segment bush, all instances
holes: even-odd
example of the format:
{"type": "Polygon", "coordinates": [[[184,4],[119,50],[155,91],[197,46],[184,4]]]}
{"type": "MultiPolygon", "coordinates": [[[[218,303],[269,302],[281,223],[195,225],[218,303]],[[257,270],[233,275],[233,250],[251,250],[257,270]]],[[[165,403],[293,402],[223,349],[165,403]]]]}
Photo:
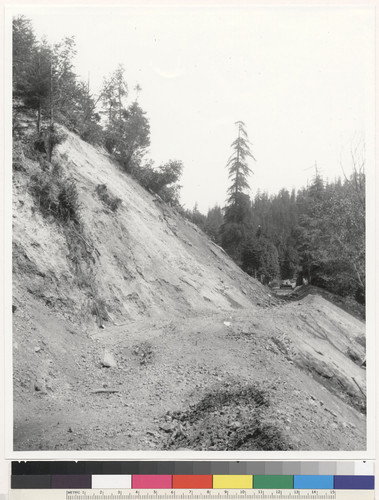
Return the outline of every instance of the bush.
{"type": "Polygon", "coordinates": [[[103,202],[106,206],[107,206],[114,212],[116,212],[121,205],[122,204],[122,200],[120,198],[112,196],[108,191],[107,186],[104,184],[100,184],[96,187],[96,191],[99,197],[103,202]]]}
{"type": "Polygon", "coordinates": [[[313,266],[312,271],[312,284],[320,287],[342,297],[352,297],[359,303],[365,305],[365,289],[357,284],[354,278],[354,270],[352,267],[351,263],[340,260],[329,260],[313,266]]]}
{"type": "Polygon", "coordinates": [[[58,196],[58,216],[63,222],[73,221],[78,224],[80,223],[79,208],[80,210],[80,203],[78,199],[78,194],[75,183],[72,179],[66,179],[60,182],[60,190],[58,196]]]}
{"type": "Polygon", "coordinates": [[[86,124],[79,128],[79,134],[82,139],[87,142],[93,145],[104,145],[104,132],[101,126],[97,123],[90,122],[86,124]]]}
{"type": "MultiPolygon", "coordinates": [[[[71,265],[76,286],[86,291],[88,298],[89,312],[97,315],[99,327],[106,318],[106,303],[100,298],[96,289],[95,272],[94,266],[100,254],[89,237],[85,233],[84,226],[81,216],[81,206],[75,182],[72,178],[66,176],[64,170],[59,163],[50,163],[40,156],[41,171],[31,177],[30,182],[30,190],[40,208],[42,215],[53,218],[60,226],[67,242],[68,253],[67,258],[71,265]]],[[[122,201],[115,198],[110,201],[111,206],[116,206],[122,201]]]]}
{"type": "Polygon", "coordinates": [[[37,173],[31,177],[31,191],[40,206],[43,215],[48,216],[52,215],[57,221],[67,223],[72,220],[76,225],[80,225],[80,203],[78,198],[78,194],[75,183],[73,179],[61,177],[59,165],[50,170],[37,173]]]}
{"type": "Polygon", "coordinates": [[[65,140],[67,136],[66,134],[58,130],[54,126],[51,128],[44,128],[34,137],[33,141],[34,149],[40,153],[45,153],[48,161],[51,161],[52,156],[54,148],[65,140]]]}
{"type": "Polygon", "coordinates": [[[179,192],[181,187],[178,183],[183,170],[183,164],[179,161],[175,160],[171,160],[157,169],[156,169],[150,164],[133,169],[132,174],[144,188],[157,194],[167,203],[174,205],[179,205],[179,192]]]}
{"type": "Polygon", "coordinates": [[[91,314],[94,316],[96,316],[98,325],[100,328],[103,324],[103,321],[107,321],[108,319],[108,315],[107,304],[105,300],[97,296],[95,296],[92,301],[91,314]]]}
{"type": "Polygon", "coordinates": [[[25,164],[25,157],[22,145],[20,142],[13,141],[12,156],[12,169],[15,171],[26,171],[25,164]]]}

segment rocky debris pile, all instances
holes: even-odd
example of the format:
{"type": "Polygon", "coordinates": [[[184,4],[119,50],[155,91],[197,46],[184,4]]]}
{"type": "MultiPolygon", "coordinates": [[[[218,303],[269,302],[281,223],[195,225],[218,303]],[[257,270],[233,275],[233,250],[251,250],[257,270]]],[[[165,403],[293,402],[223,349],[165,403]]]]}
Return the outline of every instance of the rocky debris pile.
{"type": "Polygon", "coordinates": [[[192,405],[188,411],[168,412],[161,421],[159,428],[162,438],[164,449],[178,450],[180,449],[205,450],[288,450],[292,449],[291,445],[274,424],[268,422],[266,413],[270,406],[267,393],[255,385],[243,386],[236,384],[224,390],[209,392],[197,405],[192,405]]]}

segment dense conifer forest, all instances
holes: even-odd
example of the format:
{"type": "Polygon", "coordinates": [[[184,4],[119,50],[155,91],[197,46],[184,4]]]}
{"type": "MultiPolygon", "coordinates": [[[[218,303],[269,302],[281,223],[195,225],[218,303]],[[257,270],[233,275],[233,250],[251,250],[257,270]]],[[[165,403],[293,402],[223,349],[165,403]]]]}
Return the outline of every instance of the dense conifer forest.
{"type": "Polygon", "coordinates": [[[205,216],[199,212],[196,206],[187,212],[187,216],[200,227],[216,242],[224,247],[245,271],[259,279],[266,284],[279,279],[286,280],[296,279],[299,284],[303,280],[343,296],[354,296],[358,302],[364,303],[365,297],[365,182],[364,165],[363,161],[355,165],[353,174],[331,182],[326,182],[317,171],[308,186],[297,191],[284,189],[274,195],[258,191],[252,200],[247,194],[241,194],[240,213],[237,222],[228,220],[220,206],[214,206],[205,216]]]}

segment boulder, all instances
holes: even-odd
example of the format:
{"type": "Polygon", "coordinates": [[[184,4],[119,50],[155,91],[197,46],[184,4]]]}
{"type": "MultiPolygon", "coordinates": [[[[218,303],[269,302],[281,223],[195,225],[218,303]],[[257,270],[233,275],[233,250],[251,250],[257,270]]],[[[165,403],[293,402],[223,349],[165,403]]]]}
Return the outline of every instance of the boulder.
{"type": "Polygon", "coordinates": [[[112,353],[107,350],[105,350],[104,353],[101,363],[103,367],[110,368],[116,367],[117,365],[117,363],[112,353]]]}

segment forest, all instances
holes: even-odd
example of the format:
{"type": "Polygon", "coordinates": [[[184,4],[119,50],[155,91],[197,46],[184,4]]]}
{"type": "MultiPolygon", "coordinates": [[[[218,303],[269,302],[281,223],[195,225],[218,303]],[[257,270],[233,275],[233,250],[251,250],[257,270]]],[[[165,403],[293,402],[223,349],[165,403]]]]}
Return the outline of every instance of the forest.
{"type": "MultiPolygon", "coordinates": [[[[74,60],[76,52],[75,39],[69,36],[56,45],[36,38],[31,21],[20,15],[13,22],[13,137],[20,140],[22,134],[22,117],[28,113],[33,117],[34,135],[28,138],[28,154],[42,161],[52,162],[53,148],[65,139],[60,124],[76,133],[85,141],[104,148],[114,159],[125,173],[131,175],[145,188],[157,194],[163,201],[172,205],[184,216],[203,230],[212,240],[223,248],[243,270],[265,284],[280,283],[280,280],[295,280],[299,285],[305,281],[344,297],[352,297],[361,304],[365,303],[365,164],[363,148],[354,148],[351,153],[351,165],[345,167],[350,172],[332,181],[323,178],[316,166],[313,178],[305,188],[290,191],[284,188],[276,194],[269,194],[252,185],[253,173],[249,165],[255,160],[245,125],[242,121],[236,122],[236,137],[231,146],[231,155],[220,168],[220,176],[227,167],[229,175],[230,185],[224,207],[216,204],[206,215],[199,212],[197,205],[191,210],[180,205],[180,180],[184,164],[179,160],[170,160],[157,167],[148,156],[150,137],[149,120],[138,102],[138,96],[142,89],[138,85],[131,90],[126,80],[124,67],[120,66],[103,80],[103,85],[98,95],[93,94],[88,83],[81,81],[75,73],[74,60]],[[249,196],[250,188],[254,188],[255,196],[249,196]]],[[[74,187],[70,196],[76,196],[74,187]]]]}
{"type": "Polygon", "coordinates": [[[226,207],[215,206],[208,211],[207,215],[201,214],[196,206],[191,210],[186,210],[186,216],[201,228],[218,244],[222,246],[245,271],[265,284],[274,283],[280,280],[296,280],[297,284],[305,282],[318,286],[338,295],[354,297],[361,304],[365,304],[365,183],[364,162],[357,151],[352,154],[353,172],[349,175],[331,182],[326,182],[315,168],[315,173],[308,186],[298,190],[281,189],[276,195],[258,191],[252,200],[243,190],[237,191],[229,199],[226,207]]]}

